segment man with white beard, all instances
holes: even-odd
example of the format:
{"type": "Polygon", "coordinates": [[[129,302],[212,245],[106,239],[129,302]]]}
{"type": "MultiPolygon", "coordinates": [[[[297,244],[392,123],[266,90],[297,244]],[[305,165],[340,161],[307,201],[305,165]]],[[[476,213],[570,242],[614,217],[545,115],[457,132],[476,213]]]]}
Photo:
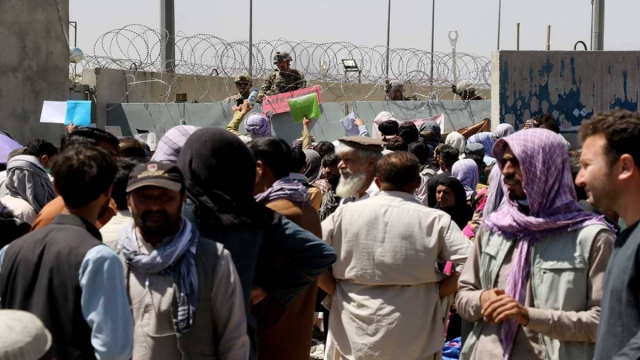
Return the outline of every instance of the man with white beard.
{"type": "Polygon", "coordinates": [[[377,188],[373,182],[375,175],[377,162],[381,158],[385,143],[379,140],[367,137],[354,136],[340,138],[339,143],[335,151],[340,159],[338,167],[341,175],[339,183],[336,189],[336,194],[342,198],[342,204],[365,199],[373,195],[377,192],[377,188]]]}

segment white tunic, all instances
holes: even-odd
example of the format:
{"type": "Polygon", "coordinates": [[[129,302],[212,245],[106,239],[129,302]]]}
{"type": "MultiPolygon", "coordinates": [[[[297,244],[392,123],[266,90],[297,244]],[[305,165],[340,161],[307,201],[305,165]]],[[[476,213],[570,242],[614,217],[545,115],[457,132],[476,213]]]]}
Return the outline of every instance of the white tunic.
{"type": "Polygon", "coordinates": [[[374,197],[351,203],[341,207],[322,223],[324,240],[332,245],[339,259],[333,266],[333,273],[338,282],[336,292],[330,302],[330,315],[326,359],[367,359],[414,360],[431,358],[442,349],[444,342],[444,327],[442,319],[447,302],[440,299],[438,282],[442,277],[437,273],[436,264],[438,258],[460,264],[464,262],[472,248],[472,244],[444,212],[426,207],[418,202],[411,194],[384,191],[374,197]]]}

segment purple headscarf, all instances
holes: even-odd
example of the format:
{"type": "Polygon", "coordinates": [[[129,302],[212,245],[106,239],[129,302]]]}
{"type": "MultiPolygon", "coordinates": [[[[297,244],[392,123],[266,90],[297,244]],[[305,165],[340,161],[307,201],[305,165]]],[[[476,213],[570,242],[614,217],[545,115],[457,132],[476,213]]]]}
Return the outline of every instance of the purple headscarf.
{"type": "Polygon", "coordinates": [[[189,137],[201,127],[186,125],[181,125],[169,129],[162,137],[156,148],[156,151],[151,159],[152,161],[167,162],[173,164],[177,164],[180,153],[186,142],[189,137]]]}
{"type": "MultiPolygon", "coordinates": [[[[554,234],[579,229],[592,224],[608,225],[603,219],[590,212],[584,211],[578,206],[565,144],[555,133],[542,129],[531,129],[526,131],[522,131],[497,141],[493,152],[500,168],[504,166],[502,159],[507,144],[518,160],[522,174],[522,186],[529,203],[529,216],[518,210],[517,202],[506,197],[504,206],[484,220],[483,227],[518,242],[513,254],[510,273],[507,279],[505,292],[520,303],[524,303],[530,268],[530,248],[540,240],[554,234]]],[[[519,323],[512,319],[503,322],[501,339],[505,359],[509,359],[519,323]]]]}
{"type": "Polygon", "coordinates": [[[304,207],[310,206],[310,193],[304,185],[295,181],[288,176],[277,181],[266,191],[255,196],[256,201],[265,205],[273,201],[284,199],[300,204],[304,207]]]}
{"type": "Polygon", "coordinates": [[[492,132],[482,132],[474,135],[470,137],[467,141],[467,145],[474,143],[479,143],[484,146],[485,156],[493,157],[492,153],[492,149],[494,145],[493,136],[492,132]]]}
{"type": "Polygon", "coordinates": [[[245,131],[253,137],[264,137],[271,136],[271,125],[269,119],[265,116],[258,113],[254,113],[249,115],[245,122],[245,131]]]}
{"type": "Polygon", "coordinates": [[[493,167],[489,176],[489,190],[487,196],[487,200],[483,212],[483,217],[487,218],[490,214],[496,211],[500,208],[503,203],[504,199],[503,179],[502,174],[500,167],[496,165],[493,167]]]}
{"type": "Polygon", "coordinates": [[[465,159],[457,161],[453,166],[451,176],[457,178],[463,184],[466,194],[467,200],[471,200],[471,197],[476,189],[479,181],[479,173],[477,165],[475,161],[471,159],[465,159]]]}

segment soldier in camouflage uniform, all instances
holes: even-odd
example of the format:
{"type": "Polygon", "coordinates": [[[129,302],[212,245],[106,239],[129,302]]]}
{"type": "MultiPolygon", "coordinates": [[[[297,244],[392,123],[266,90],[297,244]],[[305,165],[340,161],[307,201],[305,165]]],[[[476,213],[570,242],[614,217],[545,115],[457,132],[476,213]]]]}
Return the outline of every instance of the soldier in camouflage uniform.
{"type": "Polygon", "coordinates": [[[385,89],[385,101],[414,101],[418,99],[414,96],[415,97],[404,97],[404,85],[398,81],[394,81],[386,84],[385,89]]]}
{"type": "Polygon", "coordinates": [[[285,52],[277,52],[274,56],[273,61],[278,69],[269,74],[265,80],[261,89],[261,95],[269,96],[301,89],[305,88],[307,84],[303,74],[298,70],[290,68],[291,57],[289,53],[285,52]]]}
{"type": "Polygon", "coordinates": [[[231,103],[235,103],[237,105],[241,105],[244,100],[248,99],[249,96],[252,90],[252,80],[250,76],[246,75],[238,75],[234,81],[238,92],[236,95],[230,96],[223,100],[223,102],[231,103]]]}

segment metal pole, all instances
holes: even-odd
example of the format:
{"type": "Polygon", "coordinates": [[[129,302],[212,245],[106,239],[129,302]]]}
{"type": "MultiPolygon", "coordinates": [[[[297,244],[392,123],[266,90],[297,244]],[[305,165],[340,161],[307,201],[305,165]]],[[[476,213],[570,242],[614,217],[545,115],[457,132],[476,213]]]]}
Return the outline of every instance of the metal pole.
{"type": "Polygon", "coordinates": [[[590,35],[591,33],[590,42],[590,49],[593,50],[592,45],[593,47],[593,36],[594,18],[594,0],[591,0],[592,9],[591,10],[591,24],[590,35]]]}
{"type": "Polygon", "coordinates": [[[516,48],[518,52],[520,49],[520,23],[517,23],[517,44],[516,48]]]}
{"type": "Polygon", "coordinates": [[[547,30],[547,43],[546,50],[549,51],[551,50],[551,46],[550,42],[551,38],[551,25],[548,25],[547,30]]]}
{"type": "Polygon", "coordinates": [[[174,0],[161,0],[161,22],[162,36],[163,38],[161,52],[162,70],[166,72],[175,72],[175,11],[174,0]]]}
{"type": "Polygon", "coordinates": [[[497,50],[500,50],[500,44],[501,26],[501,8],[502,0],[499,0],[499,4],[498,21],[498,25],[497,44],[497,50]]]}
{"type": "Polygon", "coordinates": [[[432,0],[432,27],[431,48],[431,54],[430,75],[430,81],[431,93],[435,92],[434,91],[434,77],[433,79],[434,73],[434,50],[435,28],[435,0],[432,0]]]}
{"type": "Polygon", "coordinates": [[[604,33],[605,11],[605,0],[595,0],[594,6],[593,17],[592,50],[604,50],[604,33]]]}
{"type": "Polygon", "coordinates": [[[250,0],[250,6],[249,27],[249,76],[251,77],[253,76],[252,72],[253,58],[253,4],[253,0],[250,0]]]}
{"type": "Polygon", "coordinates": [[[391,0],[388,0],[388,17],[387,38],[387,43],[386,64],[386,79],[389,80],[390,57],[390,30],[391,10],[391,0]]]}

